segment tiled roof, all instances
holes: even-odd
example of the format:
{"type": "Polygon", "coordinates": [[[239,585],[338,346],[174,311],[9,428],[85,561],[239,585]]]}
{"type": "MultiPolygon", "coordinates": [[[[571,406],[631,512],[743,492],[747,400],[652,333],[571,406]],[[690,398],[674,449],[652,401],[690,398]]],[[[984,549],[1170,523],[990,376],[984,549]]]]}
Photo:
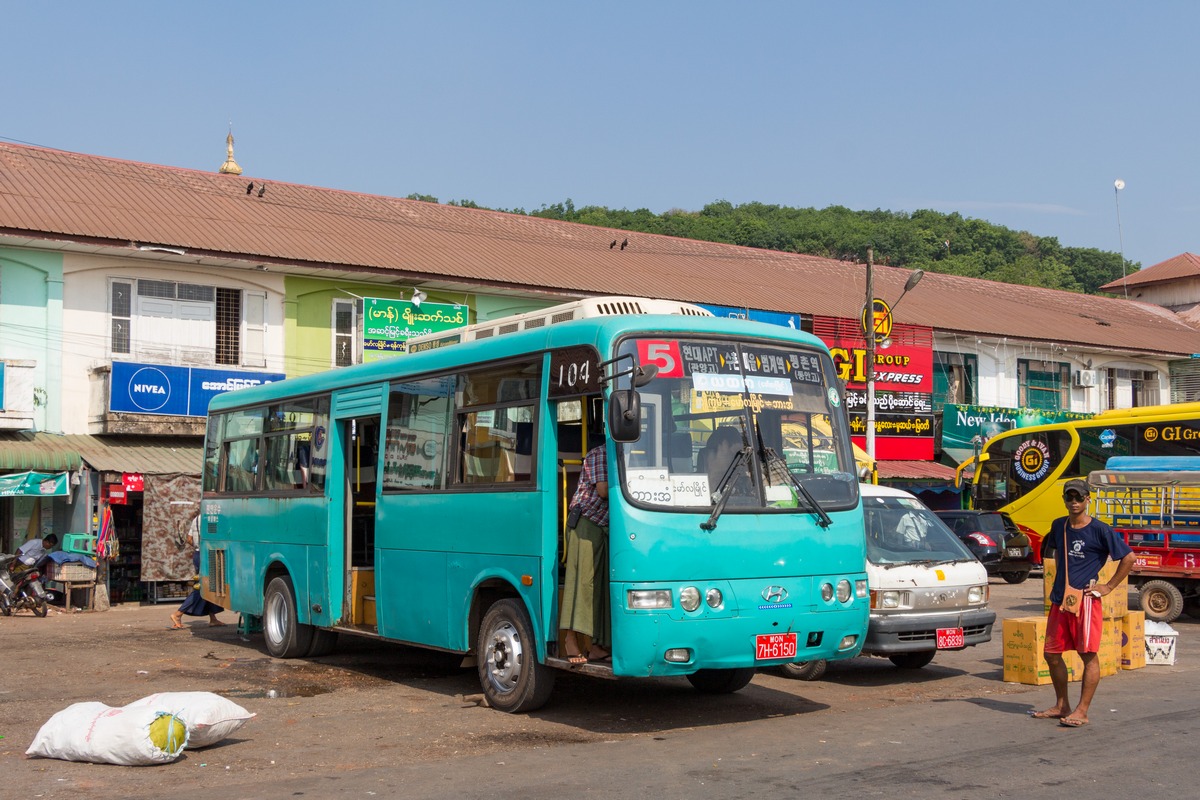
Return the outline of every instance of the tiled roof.
{"type": "Polygon", "coordinates": [[[1185,253],[1128,275],[1104,285],[1100,289],[1107,292],[1120,293],[1124,287],[1130,287],[1185,278],[1200,278],[1200,256],[1190,253],[1185,253]]]}
{"type": "MultiPolygon", "coordinates": [[[[817,257],[602,228],[517,215],[292,184],[258,176],[232,176],[0,143],[0,243],[51,241],[83,243],[112,252],[151,244],[185,250],[189,256],[291,265],[316,274],[376,273],[408,282],[464,282],[555,294],[628,294],[760,309],[857,319],[864,300],[865,266],[817,257]],[[609,247],[612,240],[630,240],[627,249],[609,247]]],[[[1200,352],[1200,333],[1161,308],[1145,304],[930,273],[897,307],[896,320],[962,334],[1087,345],[1171,355],[1200,352]]],[[[878,266],[874,271],[875,296],[893,300],[899,296],[910,271],[878,266]]]]}

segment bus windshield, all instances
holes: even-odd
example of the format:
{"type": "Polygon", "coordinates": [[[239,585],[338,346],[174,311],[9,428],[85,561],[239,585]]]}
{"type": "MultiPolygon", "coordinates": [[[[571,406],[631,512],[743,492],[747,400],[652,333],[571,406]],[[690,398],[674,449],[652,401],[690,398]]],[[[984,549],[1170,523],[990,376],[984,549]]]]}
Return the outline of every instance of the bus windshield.
{"type": "Polygon", "coordinates": [[[693,511],[712,508],[721,489],[729,492],[725,513],[757,513],[764,510],[813,511],[803,489],[825,510],[845,509],[857,503],[857,480],[848,430],[837,410],[843,400],[828,359],[815,350],[746,341],[693,338],[664,340],[642,338],[623,341],[618,352],[659,368],[656,377],[640,388],[641,438],[620,448],[625,492],[632,503],[655,507],[693,511]]]}

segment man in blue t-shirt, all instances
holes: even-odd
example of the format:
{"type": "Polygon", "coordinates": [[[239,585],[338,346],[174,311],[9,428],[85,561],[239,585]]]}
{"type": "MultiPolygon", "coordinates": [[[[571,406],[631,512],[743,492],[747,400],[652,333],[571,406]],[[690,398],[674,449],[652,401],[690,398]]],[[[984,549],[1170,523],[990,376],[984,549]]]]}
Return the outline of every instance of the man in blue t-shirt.
{"type": "Polygon", "coordinates": [[[1055,553],[1057,569],[1049,599],[1051,604],[1047,624],[1044,651],[1056,696],[1056,704],[1047,710],[1029,712],[1037,719],[1056,719],[1065,727],[1081,727],[1088,722],[1088,710],[1100,679],[1098,653],[1103,627],[1102,597],[1119,588],[1133,567],[1135,558],[1127,543],[1107,524],[1090,516],[1088,512],[1089,488],[1083,479],[1071,479],[1064,486],[1063,498],[1069,515],[1054,521],[1048,538],[1055,553]],[[1075,650],[1083,663],[1080,700],[1073,710],[1068,699],[1068,674],[1062,653],[1075,650]],[[1098,582],[1099,573],[1110,558],[1118,562],[1115,574],[1106,582],[1098,582]],[[1078,600],[1065,590],[1069,579],[1069,586],[1083,591],[1082,599],[1078,600]]]}

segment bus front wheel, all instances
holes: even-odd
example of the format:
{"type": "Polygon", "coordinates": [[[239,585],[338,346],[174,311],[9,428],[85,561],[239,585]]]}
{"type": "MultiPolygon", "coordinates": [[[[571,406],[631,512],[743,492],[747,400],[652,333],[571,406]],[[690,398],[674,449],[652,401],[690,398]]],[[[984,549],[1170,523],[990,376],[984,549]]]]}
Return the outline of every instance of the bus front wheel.
{"type": "Polygon", "coordinates": [[[286,576],[280,576],[273,579],[268,585],[264,598],[263,630],[268,652],[275,658],[291,658],[302,657],[308,654],[313,638],[313,627],[298,623],[294,588],[291,579],[286,576]]]}
{"type": "Polygon", "coordinates": [[[1139,603],[1147,618],[1155,621],[1169,623],[1174,621],[1183,613],[1184,607],[1182,594],[1178,587],[1165,580],[1152,580],[1142,584],[1139,590],[1139,603]]]}
{"type": "Polygon", "coordinates": [[[686,676],[688,680],[696,690],[708,694],[727,694],[736,692],[748,685],[754,677],[756,670],[752,668],[743,668],[739,669],[703,669],[686,676]]]}
{"type": "Polygon", "coordinates": [[[528,615],[520,601],[511,598],[500,600],[492,605],[484,616],[477,638],[477,669],[483,692],[490,706],[509,713],[521,713],[534,710],[544,705],[551,695],[556,675],[554,670],[538,662],[535,643],[528,615]]]}

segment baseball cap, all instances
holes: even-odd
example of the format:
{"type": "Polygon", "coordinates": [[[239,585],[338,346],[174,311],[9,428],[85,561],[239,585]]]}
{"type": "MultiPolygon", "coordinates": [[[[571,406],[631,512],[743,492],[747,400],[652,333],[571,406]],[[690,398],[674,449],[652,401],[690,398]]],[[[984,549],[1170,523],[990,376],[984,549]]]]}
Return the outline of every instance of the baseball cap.
{"type": "Polygon", "coordinates": [[[1083,479],[1073,479],[1066,482],[1063,487],[1063,495],[1065,496],[1070,492],[1075,492],[1082,496],[1088,496],[1090,492],[1088,485],[1083,479]]]}

